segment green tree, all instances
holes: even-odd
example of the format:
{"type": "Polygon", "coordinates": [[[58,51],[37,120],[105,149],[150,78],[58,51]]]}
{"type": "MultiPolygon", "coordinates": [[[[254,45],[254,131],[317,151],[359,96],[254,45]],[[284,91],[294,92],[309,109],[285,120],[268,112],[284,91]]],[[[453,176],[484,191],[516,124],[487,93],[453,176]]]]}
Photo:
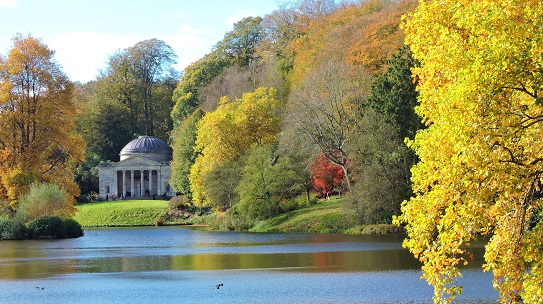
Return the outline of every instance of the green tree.
{"type": "Polygon", "coordinates": [[[206,186],[206,194],[207,200],[214,209],[221,211],[226,211],[236,204],[239,200],[239,196],[236,190],[237,186],[240,182],[241,176],[242,163],[237,159],[229,159],[221,163],[214,165],[203,177],[202,183],[206,186]]]}
{"type": "Polygon", "coordinates": [[[423,127],[421,119],[415,112],[418,94],[416,90],[418,83],[418,79],[412,75],[412,69],[419,66],[418,61],[413,58],[411,50],[407,46],[403,46],[393,55],[391,59],[384,61],[388,67],[385,73],[376,77],[371,86],[371,93],[366,102],[367,106],[373,108],[385,118],[388,123],[398,130],[398,137],[413,139],[417,130],[423,127]]]}
{"type": "Polygon", "coordinates": [[[237,211],[251,219],[266,219],[274,216],[280,213],[281,209],[280,203],[288,199],[292,199],[300,194],[300,182],[296,173],[288,158],[277,155],[275,144],[258,145],[249,151],[248,151],[241,174],[242,177],[238,185],[236,190],[239,196],[239,203],[235,206],[237,211]]]}
{"type": "Polygon", "coordinates": [[[84,162],[78,164],[75,170],[75,181],[80,189],[81,196],[99,192],[99,178],[98,165],[100,162],[100,157],[96,154],[92,154],[90,155],[86,154],[84,162]]]}
{"type": "Polygon", "coordinates": [[[261,40],[263,36],[263,29],[261,25],[262,21],[262,17],[246,17],[234,24],[234,27],[232,31],[226,33],[224,37],[215,47],[216,50],[231,61],[231,64],[236,64],[243,67],[249,65],[254,59],[254,54],[258,44],[261,40]]]}
{"type": "MultiPolygon", "coordinates": [[[[173,97],[174,105],[171,115],[175,127],[179,126],[183,121],[187,117],[199,106],[203,103],[209,94],[201,94],[201,89],[212,83],[212,81],[222,74],[225,69],[232,66],[236,66],[245,68],[251,63],[256,60],[256,49],[263,36],[263,30],[260,25],[263,20],[259,17],[247,17],[234,24],[234,30],[226,33],[222,40],[218,42],[210,53],[205,55],[204,57],[188,66],[184,71],[183,77],[175,89],[173,97]]],[[[220,96],[229,95],[227,94],[221,94],[220,96]]]]}
{"type": "Polygon", "coordinates": [[[161,40],[155,38],[139,42],[128,49],[128,57],[130,61],[132,72],[136,81],[135,85],[139,92],[139,99],[143,109],[144,134],[149,135],[157,136],[165,138],[172,127],[171,122],[166,125],[164,130],[158,130],[161,120],[166,120],[170,121],[170,112],[172,108],[171,100],[172,92],[167,86],[163,88],[167,91],[165,98],[158,89],[163,83],[176,76],[175,71],[172,75],[173,70],[172,65],[176,63],[176,56],[171,47],[161,40]],[[168,105],[162,107],[159,105],[168,105]]]}
{"type": "Polygon", "coordinates": [[[384,74],[376,77],[371,87],[371,93],[361,109],[361,117],[357,124],[357,128],[355,132],[359,135],[348,144],[353,156],[353,177],[356,181],[353,192],[350,198],[363,223],[390,223],[393,214],[398,216],[401,202],[412,197],[410,168],[416,163],[417,159],[414,151],[410,150],[404,142],[406,138],[413,139],[417,130],[422,127],[421,119],[415,112],[418,95],[416,91],[417,80],[413,78],[411,69],[418,65],[412,56],[408,47],[402,47],[391,59],[386,61],[388,68],[384,74]]]}
{"type": "Polygon", "coordinates": [[[109,99],[126,107],[131,135],[142,134],[167,138],[172,126],[172,121],[170,115],[173,105],[172,101],[173,87],[169,84],[176,81],[177,75],[171,66],[175,63],[176,56],[170,46],[158,39],[150,39],[137,43],[133,46],[117,52],[111,56],[102,77],[103,86],[102,91],[109,99]]]}
{"type": "Polygon", "coordinates": [[[214,78],[218,76],[229,63],[226,59],[221,56],[218,51],[213,51],[194,63],[185,68],[181,79],[174,91],[172,97],[174,105],[171,114],[174,123],[174,127],[178,127],[200,104],[199,95],[200,88],[210,83],[214,78]]]}
{"type": "Polygon", "coordinates": [[[98,97],[85,107],[84,111],[80,115],[77,120],[77,129],[87,143],[87,155],[96,155],[102,160],[119,161],[119,151],[137,134],[132,133],[131,121],[130,117],[129,108],[123,104],[103,96],[98,97]]]}
{"type": "Polygon", "coordinates": [[[198,155],[194,148],[197,131],[196,126],[199,120],[203,117],[204,113],[198,109],[189,116],[179,128],[176,133],[173,142],[173,160],[171,164],[172,170],[172,176],[170,182],[176,192],[179,192],[190,197],[191,196],[189,176],[190,170],[198,155]]]}
{"type": "Polygon", "coordinates": [[[386,120],[384,116],[369,107],[358,122],[356,133],[360,135],[355,138],[347,145],[352,154],[352,176],[355,181],[352,192],[348,196],[348,200],[352,204],[361,223],[369,224],[386,223],[391,223],[393,215],[399,215],[401,202],[411,197],[410,169],[414,163],[413,153],[404,142],[404,138],[400,137],[399,130],[386,120]]]}
{"type": "Polygon", "coordinates": [[[279,138],[278,149],[278,154],[288,158],[297,177],[301,191],[306,193],[306,199],[309,203],[311,192],[313,190],[312,177],[310,169],[310,165],[318,152],[314,145],[311,144],[303,137],[292,134],[292,133],[297,131],[293,129],[287,129],[283,127],[279,138]]]}
{"type": "Polygon", "coordinates": [[[422,2],[406,22],[407,43],[422,66],[413,70],[420,79],[418,112],[429,128],[418,132],[411,145],[421,159],[412,170],[414,197],[403,204],[400,222],[406,225],[408,237],[403,244],[423,263],[422,271],[425,279],[434,286],[436,302],[450,302],[461,289],[454,281],[460,274],[459,266],[469,262],[469,243],[483,236],[491,237],[485,247],[485,269],[493,272],[494,282],[503,303],[538,303],[543,296],[541,281],[543,274],[543,223],[541,215],[543,191],[541,163],[543,159],[541,137],[543,110],[541,93],[543,88],[543,29],[542,25],[543,5],[539,0],[517,1],[464,1],[445,0],[422,2]]]}

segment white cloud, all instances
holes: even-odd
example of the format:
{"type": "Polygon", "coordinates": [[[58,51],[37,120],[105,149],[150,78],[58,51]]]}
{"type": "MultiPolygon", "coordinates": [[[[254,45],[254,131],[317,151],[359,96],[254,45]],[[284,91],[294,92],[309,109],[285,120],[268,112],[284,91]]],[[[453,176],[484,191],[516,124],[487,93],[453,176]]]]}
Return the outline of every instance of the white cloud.
{"type": "Polygon", "coordinates": [[[94,79],[99,74],[99,70],[105,66],[108,59],[117,49],[125,49],[141,40],[137,37],[112,35],[89,32],[70,32],[44,42],[50,47],[50,49],[55,50],[55,59],[62,65],[63,70],[72,81],[77,81],[86,82],[94,79]]]}
{"type": "Polygon", "coordinates": [[[0,0],[0,7],[11,8],[15,8],[17,4],[17,0],[0,0]]]}

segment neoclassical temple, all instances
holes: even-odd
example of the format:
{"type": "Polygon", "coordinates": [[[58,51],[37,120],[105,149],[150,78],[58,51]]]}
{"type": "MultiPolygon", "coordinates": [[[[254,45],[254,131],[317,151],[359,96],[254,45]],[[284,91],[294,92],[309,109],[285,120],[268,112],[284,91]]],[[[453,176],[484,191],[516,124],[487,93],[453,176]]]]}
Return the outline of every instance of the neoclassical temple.
{"type": "Polygon", "coordinates": [[[171,170],[170,163],[172,159],[172,149],[167,143],[160,139],[152,136],[141,136],[130,142],[120,151],[120,162],[102,162],[98,165],[99,171],[99,196],[103,199],[117,197],[122,197],[123,194],[129,197],[135,198],[142,197],[160,197],[164,196],[169,197],[175,195],[169,183],[171,176],[171,170]]]}

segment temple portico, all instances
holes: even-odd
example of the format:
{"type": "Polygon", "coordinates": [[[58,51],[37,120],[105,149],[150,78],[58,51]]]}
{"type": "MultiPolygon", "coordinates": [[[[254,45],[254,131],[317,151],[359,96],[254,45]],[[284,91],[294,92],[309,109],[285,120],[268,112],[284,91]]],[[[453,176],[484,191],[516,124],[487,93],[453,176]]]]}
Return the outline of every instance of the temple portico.
{"type": "Polygon", "coordinates": [[[170,160],[171,162],[171,148],[164,142],[156,137],[142,136],[126,145],[121,152],[121,158],[120,162],[103,162],[99,164],[99,183],[100,191],[99,196],[104,199],[108,196],[113,198],[113,195],[120,197],[124,194],[128,197],[143,197],[164,196],[169,197],[175,194],[169,184],[171,173],[170,160]]]}

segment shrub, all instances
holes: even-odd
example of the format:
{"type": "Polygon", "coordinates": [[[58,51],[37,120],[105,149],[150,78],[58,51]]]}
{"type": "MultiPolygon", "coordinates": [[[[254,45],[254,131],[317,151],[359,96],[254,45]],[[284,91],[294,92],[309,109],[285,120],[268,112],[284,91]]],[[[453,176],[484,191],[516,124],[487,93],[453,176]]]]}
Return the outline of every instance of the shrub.
{"type": "Polygon", "coordinates": [[[192,206],[188,197],[184,195],[176,195],[178,196],[174,196],[169,200],[168,205],[168,207],[171,209],[184,209],[190,206],[192,206]]]}
{"type": "Polygon", "coordinates": [[[317,203],[318,199],[316,195],[312,194],[308,199],[306,194],[302,194],[294,198],[284,201],[280,203],[281,212],[284,213],[292,211],[301,208],[309,206],[314,205],[317,203]]]}
{"type": "Polygon", "coordinates": [[[248,217],[237,214],[230,209],[225,212],[217,214],[209,221],[208,225],[212,230],[229,231],[243,231],[247,230],[254,225],[254,222],[248,217]]]}
{"type": "Polygon", "coordinates": [[[77,203],[80,204],[90,203],[91,201],[91,197],[87,195],[83,195],[85,196],[82,196],[77,199],[77,203]]]}
{"type": "Polygon", "coordinates": [[[84,232],[81,225],[75,220],[71,218],[70,218],[62,220],[66,230],[66,237],[71,238],[75,238],[83,236],[84,232]]]}
{"type": "Polygon", "coordinates": [[[59,217],[45,217],[40,217],[29,222],[28,227],[32,233],[32,237],[36,239],[49,238],[56,238],[58,239],[66,237],[66,228],[62,221],[59,217]]]}
{"type": "Polygon", "coordinates": [[[0,219],[0,240],[10,240],[23,239],[24,237],[25,228],[24,224],[20,221],[15,219],[0,219]]]}
{"type": "Polygon", "coordinates": [[[197,206],[191,205],[190,207],[186,209],[189,212],[197,216],[204,216],[208,215],[212,213],[211,208],[210,206],[197,206]]]}
{"type": "Polygon", "coordinates": [[[31,185],[29,193],[21,197],[19,206],[17,211],[18,217],[25,221],[31,221],[41,216],[58,217],[65,218],[73,215],[75,209],[72,204],[67,198],[67,191],[54,184],[41,183],[43,184],[31,185]]]}

